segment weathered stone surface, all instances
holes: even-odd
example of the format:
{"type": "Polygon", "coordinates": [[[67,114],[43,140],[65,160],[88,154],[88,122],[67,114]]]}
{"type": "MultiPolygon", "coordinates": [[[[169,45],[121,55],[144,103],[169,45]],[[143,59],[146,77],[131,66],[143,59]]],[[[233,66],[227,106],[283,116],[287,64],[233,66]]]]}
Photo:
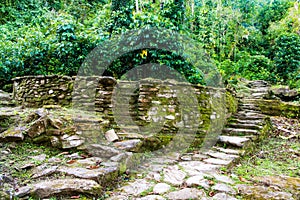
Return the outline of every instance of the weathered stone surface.
{"type": "Polygon", "coordinates": [[[155,185],[153,189],[154,194],[162,194],[168,192],[171,188],[171,186],[165,183],[159,183],[155,185]]]}
{"type": "Polygon", "coordinates": [[[117,168],[116,167],[104,168],[89,169],[76,167],[68,167],[62,166],[57,169],[57,173],[58,172],[65,174],[74,176],[78,178],[89,179],[98,180],[102,178],[109,173],[112,173],[117,172],[117,168]]]}
{"type": "Polygon", "coordinates": [[[204,191],[196,189],[197,188],[184,188],[184,189],[177,191],[172,192],[167,195],[167,198],[174,200],[192,200],[190,199],[197,200],[201,198],[201,197],[205,197],[206,195],[204,191]]]}
{"type": "Polygon", "coordinates": [[[256,130],[249,129],[235,128],[224,128],[223,131],[223,133],[231,134],[232,135],[237,134],[241,134],[245,135],[250,134],[257,135],[260,133],[256,130]]]}
{"type": "Polygon", "coordinates": [[[138,139],[133,139],[131,140],[126,140],[118,142],[116,142],[115,141],[114,146],[122,150],[131,151],[138,151],[140,146],[142,145],[142,141],[138,139]]]}
{"type": "Polygon", "coordinates": [[[78,179],[60,179],[56,180],[42,181],[41,182],[34,184],[30,186],[26,186],[18,190],[20,191],[16,193],[16,196],[21,197],[29,194],[29,193],[34,195],[38,197],[39,198],[43,198],[52,196],[65,194],[72,193],[72,194],[77,193],[83,193],[91,195],[97,195],[101,190],[101,186],[96,182],[92,180],[78,179]]]}
{"type": "Polygon", "coordinates": [[[238,155],[243,154],[243,151],[242,150],[228,149],[223,148],[219,147],[213,147],[213,149],[215,149],[219,151],[227,154],[231,154],[238,155]]]}
{"type": "Polygon", "coordinates": [[[245,137],[231,136],[219,136],[219,141],[227,144],[233,145],[239,147],[243,147],[245,143],[249,141],[250,139],[245,137]]]}
{"type": "Polygon", "coordinates": [[[163,171],[164,177],[164,181],[170,184],[179,186],[180,184],[181,186],[184,181],[185,176],[186,178],[186,173],[181,170],[179,170],[178,166],[167,166],[163,171]]]}
{"type": "Polygon", "coordinates": [[[41,154],[36,156],[31,156],[30,158],[34,159],[34,160],[42,162],[45,160],[47,155],[45,154],[41,154]]]}
{"type": "Polygon", "coordinates": [[[217,165],[209,164],[199,161],[187,161],[185,162],[180,162],[179,164],[182,168],[183,166],[184,171],[188,173],[190,175],[188,176],[202,175],[206,172],[213,172],[219,168],[221,166],[217,165]]]}
{"type": "Polygon", "coordinates": [[[36,137],[46,132],[46,123],[47,119],[46,117],[42,117],[32,123],[28,129],[26,131],[28,135],[32,138],[36,137]]]}
{"type": "Polygon", "coordinates": [[[237,199],[225,193],[218,193],[212,197],[212,200],[237,200],[237,199]]]}
{"type": "Polygon", "coordinates": [[[230,186],[223,183],[218,183],[211,188],[214,190],[220,192],[222,192],[230,194],[236,194],[236,191],[231,187],[230,186]]]}
{"type": "Polygon", "coordinates": [[[202,161],[210,164],[221,165],[225,165],[225,166],[229,165],[232,161],[233,160],[225,160],[213,158],[209,158],[202,161]]]}
{"type": "Polygon", "coordinates": [[[140,198],[135,199],[138,200],[164,200],[166,199],[161,196],[157,195],[147,195],[147,196],[140,198]]]}
{"type": "Polygon", "coordinates": [[[114,142],[118,140],[119,138],[117,134],[115,133],[114,129],[110,129],[112,130],[107,131],[105,134],[106,139],[110,142],[114,142]]]}
{"type": "Polygon", "coordinates": [[[11,128],[1,133],[0,134],[0,139],[3,140],[13,141],[22,140],[24,139],[24,134],[23,136],[22,129],[18,127],[16,128],[11,128]]]}
{"type": "Polygon", "coordinates": [[[204,176],[202,175],[196,175],[198,176],[193,176],[187,179],[186,182],[187,186],[191,187],[192,186],[199,186],[202,181],[204,180],[204,176]]]}
{"type": "Polygon", "coordinates": [[[213,174],[213,177],[218,181],[229,184],[234,184],[234,181],[230,178],[224,175],[217,174],[213,174]]]}
{"type": "Polygon", "coordinates": [[[92,144],[90,145],[89,145],[88,149],[91,154],[96,157],[109,158],[113,156],[117,155],[121,153],[120,151],[113,147],[103,145],[99,144],[92,144]]]}
{"type": "Polygon", "coordinates": [[[240,156],[230,154],[226,154],[226,153],[211,151],[211,150],[207,152],[208,153],[204,153],[212,157],[221,159],[226,160],[233,160],[239,157],[240,156]]]}
{"type": "Polygon", "coordinates": [[[290,89],[289,86],[275,86],[277,87],[273,87],[272,86],[271,91],[275,96],[280,98],[281,100],[286,101],[290,101],[296,99],[299,95],[298,91],[294,89],[290,89]]]}
{"type": "Polygon", "coordinates": [[[45,169],[41,171],[39,170],[35,171],[34,175],[31,177],[34,179],[39,178],[45,176],[51,175],[51,174],[55,173],[58,167],[59,166],[52,166],[50,167],[45,169]]]}
{"type": "Polygon", "coordinates": [[[291,193],[278,191],[273,191],[272,188],[263,186],[259,186],[243,185],[238,185],[236,186],[240,194],[241,194],[251,199],[268,199],[272,200],[279,199],[290,200],[294,200],[293,196],[291,193]]]}
{"type": "Polygon", "coordinates": [[[140,194],[148,189],[153,186],[153,184],[146,181],[147,180],[140,179],[138,179],[136,180],[128,185],[121,188],[120,189],[127,193],[127,194],[136,196],[140,195],[140,194]]]}
{"type": "Polygon", "coordinates": [[[84,144],[84,139],[77,135],[65,135],[61,137],[61,140],[62,148],[65,149],[73,148],[78,147],[84,144]]]}

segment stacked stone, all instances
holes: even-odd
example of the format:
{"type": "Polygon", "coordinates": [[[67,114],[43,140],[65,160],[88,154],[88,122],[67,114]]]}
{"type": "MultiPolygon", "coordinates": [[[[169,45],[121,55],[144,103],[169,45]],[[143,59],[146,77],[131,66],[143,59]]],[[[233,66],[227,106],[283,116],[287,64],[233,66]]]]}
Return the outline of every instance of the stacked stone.
{"type": "Polygon", "coordinates": [[[14,83],[14,99],[20,104],[26,107],[38,107],[44,105],[69,105],[71,101],[72,97],[71,95],[73,87],[72,81],[71,77],[55,75],[48,76],[28,76],[20,77],[13,79],[14,83]]]}
{"type": "Polygon", "coordinates": [[[176,91],[176,86],[170,82],[157,80],[147,79],[140,81],[140,87],[139,104],[138,108],[139,112],[139,117],[144,126],[148,126],[148,131],[154,130],[163,133],[167,133],[171,134],[177,132],[178,128],[176,125],[177,121],[179,124],[181,117],[178,111],[179,107],[178,106],[178,101],[176,91]]]}
{"type": "Polygon", "coordinates": [[[138,101],[139,93],[138,82],[132,81],[119,81],[114,90],[113,97],[112,95],[113,109],[114,121],[118,126],[118,128],[120,128],[122,132],[127,133],[137,133],[139,132],[138,121],[138,101]]]}

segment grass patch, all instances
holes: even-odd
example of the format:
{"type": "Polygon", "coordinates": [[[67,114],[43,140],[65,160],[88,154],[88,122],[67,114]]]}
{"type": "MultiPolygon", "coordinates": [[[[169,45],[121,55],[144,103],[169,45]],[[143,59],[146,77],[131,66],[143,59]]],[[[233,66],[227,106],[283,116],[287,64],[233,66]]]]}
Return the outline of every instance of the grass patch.
{"type": "Polygon", "coordinates": [[[241,164],[233,169],[233,172],[239,176],[241,176],[249,180],[255,176],[267,176],[282,175],[294,177],[300,177],[300,161],[299,157],[300,149],[300,143],[297,139],[293,140],[285,140],[278,138],[270,138],[263,141],[257,148],[257,153],[252,156],[247,156],[241,160],[241,164]]]}

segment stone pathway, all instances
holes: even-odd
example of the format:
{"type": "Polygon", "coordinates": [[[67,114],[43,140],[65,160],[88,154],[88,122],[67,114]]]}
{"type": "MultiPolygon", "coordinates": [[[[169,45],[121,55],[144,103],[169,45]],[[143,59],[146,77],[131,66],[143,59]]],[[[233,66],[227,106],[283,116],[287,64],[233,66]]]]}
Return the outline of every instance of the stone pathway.
{"type": "MultiPolygon", "coordinates": [[[[26,200],[30,194],[40,198],[45,198],[60,195],[72,196],[82,194],[93,199],[100,197],[113,200],[131,199],[142,200],[169,199],[194,199],[231,200],[239,198],[243,195],[248,195],[249,186],[238,184],[234,181],[237,177],[233,175],[229,176],[222,173],[222,169],[230,168],[239,160],[241,156],[255,148],[255,144],[266,136],[269,126],[268,117],[261,113],[259,107],[254,104],[255,100],[268,95],[268,84],[263,81],[255,81],[248,84],[250,94],[246,97],[240,98],[238,112],[231,117],[219,138],[218,143],[210,149],[204,152],[197,150],[182,154],[176,153],[168,153],[151,157],[151,155],[134,153],[142,141],[137,134],[133,134],[130,140],[117,141],[117,138],[122,137],[122,133],[117,134],[112,130],[107,131],[102,141],[113,142],[113,146],[104,144],[96,144],[89,146],[90,155],[70,154],[64,155],[66,162],[56,157],[46,159],[41,155],[37,157],[42,164],[22,167],[29,168],[32,172],[32,183],[20,187],[9,175],[4,174],[0,175],[0,183],[3,188],[8,188],[6,196],[15,196],[26,200]],[[142,162],[142,157],[150,157],[142,162]]],[[[282,192],[274,193],[267,193],[264,197],[262,192],[261,199],[294,199],[291,194],[282,192]]],[[[79,139],[74,136],[69,136],[61,139],[71,146],[80,147],[77,143],[79,139]]],[[[60,126],[59,122],[51,121],[55,125],[60,126]]],[[[78,120],[84,125],[85,119],[78,120]]],[[[51,133],[57,133],[54,128],[51,133]]],[[[0,196],[6,194],[0,192],[0,196]]]]}
{"type": "MultiPolygon", "coordinates": [[[[256,99],[262,98],[268,95],[268,84],[262,80],[248,83],[250,90],[250,96],[241,98],[239,103],[238,112],[233,115],[224,129],[217,144],[212,148],[206,152],[193,152],[180,155],[171,155],[160,158],[149,159],[149,162],[140,167],[133,178],[116,189],[107,193],[108,199],[112,200],[127,199],[143,199],[147,200],[162,199],[233,199],[240,198],[240,195],[247,195],[247,185],[236,185],[232,177],[222,174],[222,169],[233,166],[245,152],[249,153],[255,146],[256,141],[263,139],[266,135],[268,130],[268,117],[262,114],[258,106],[254,103],[256,99]]],[[[291,194],[283,192],[280,192],[271,194],[261,195],[261,199],[293,199],[291,194]]]]}

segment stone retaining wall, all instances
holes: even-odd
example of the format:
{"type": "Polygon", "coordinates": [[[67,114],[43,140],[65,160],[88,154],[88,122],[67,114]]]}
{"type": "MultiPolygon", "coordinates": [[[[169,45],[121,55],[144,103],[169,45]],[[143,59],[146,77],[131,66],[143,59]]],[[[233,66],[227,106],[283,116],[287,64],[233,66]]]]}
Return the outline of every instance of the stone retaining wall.
{"type": "Polygon", "coordinates": [[[38,107],[55,104],[65,106],[72,106],[76,109],[91,111],[100,114],[107,119],[121,131],[128,133],[136,133],[141,132],[150,134],[154,131],[161,133],[175,133],[182,128],[186,130],[197,130],[204,135],[208,132],[214,132],[214,128],[219,131],[229,113],[234,112],[237,104],[234,97],[229,92],[224,89],[199,86],[176,82],[169,80],[164,81],[151,79],[145,79],[137,82],[123,81],[117,81],[110,77],[70,77],[54,75],[52,76],[27,76],[14,79],[14,99],[21,105],[25,107],[38,107]]]}

